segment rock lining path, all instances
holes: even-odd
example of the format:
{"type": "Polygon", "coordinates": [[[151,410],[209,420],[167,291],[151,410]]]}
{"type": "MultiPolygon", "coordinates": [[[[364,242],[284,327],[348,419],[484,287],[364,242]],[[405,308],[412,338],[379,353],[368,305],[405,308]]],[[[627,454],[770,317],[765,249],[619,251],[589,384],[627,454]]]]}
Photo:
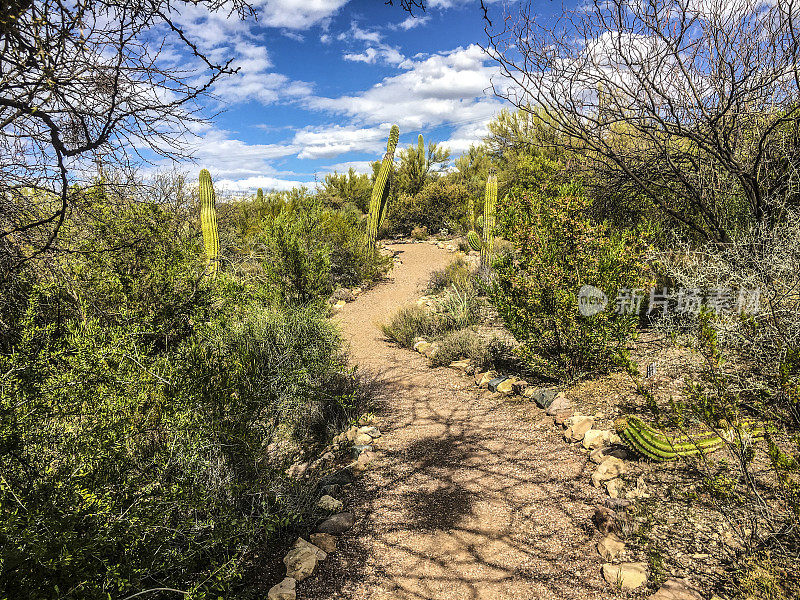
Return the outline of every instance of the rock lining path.
{"type": "Polygon", "coordinates": [[[400,244],[392,247],[403,261],[393,269],[390,280],[379,285],[346,306],[337,317],[350,344],[352,361],[380,380],[383,407],[375,422],[383,433],[376,446],[379,456],[344,502],[357,516],[355,527],[339,539],[338,550],[324,561],[313,578],[298,585],[298,597],[315,599],[386,600],[426,599],[447,600],[603,599],[620,597],[601,579],[601,560],[594,548],[599,536],[590,520],[594,507],[604,496],[588,483],[592,465],[583,453],[565,443],[556,429],[536,426],[540,413],[528,405],[516,406],[474,386],[473,379],[448,368],[431,369],[421,355],[385,342],[378,326],[400,306],[420,296],[431,272],[451,262],[453,255],[430,244],[400,244]]]}

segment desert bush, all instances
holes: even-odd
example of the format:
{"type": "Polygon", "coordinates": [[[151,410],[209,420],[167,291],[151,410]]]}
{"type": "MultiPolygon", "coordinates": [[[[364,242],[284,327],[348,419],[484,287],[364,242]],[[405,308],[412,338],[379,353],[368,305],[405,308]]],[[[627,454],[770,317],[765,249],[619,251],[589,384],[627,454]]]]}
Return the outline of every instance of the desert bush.
{"type": "Polygon", "coordinates": [[[439,320],[436,314],[425,307],[414,305],[409,305],[400,308],[392,317],[388,323],[381,325],[381,330],[387,338],[405,347],[412,347],[416,337],[433,337],[439,333],[439,320]]]}
{"type": "Polygon", "coordinates": [[[414,227],[411,231],[410,235],[413,240],[420,241],[426,240],[429,236],[429,233],[427,227],[414,227]]]}
{"type": "Polygon", "coordinates": [[[462,359],[469,359],[477,368],[484,368],[491,360],[488,342],[480,336],[474,326],[449,332],[438,340],[439,348],[431,358],[431,366],[446,366],[454,361],[462,359]]]}
{"type": "Polygon", "coordinates": [[[500,204],[498,212],[498,232],[514,246],[515,252],[498,256],[495,264],[496,276],[490,286],[492,302],[508,328],[521,344],[519,351],[533,372],[543,377],[567,381],[594,372],[604,372],[623,364],[627,355],[627,343],[635,333],[638,315],[615,314],[612,307],[586,318],[578,312],[577,292],[584,285],[592,285],[603,290],[612,299],[621,288],[645,288],[647,281],[641,237],[637,232],[612,231],[605,224],[593,222],[586,214],[589,203],[577,187],[559,187],[544,184],[540,189],[526,193],[509,195],[500,204]]]}
{"type": "Polygon", "coordinates": [[[437,232],[444,228],[452,232],[463,230],[466,219],[466,201],[470,191],[466,185],[452,181],[448,178],[442,178],[428,183],[415,195],[402,194],[397,200],[389,205],[387,220],[390,233],[409,236],[415,228],[424,228],[431,232],[437,232]]]}
{"type": "MultiPolygon", "coordinates": [[[[764,578],[754,575],[754,569],[762,573],[784,570],[800,558],[800,486],[797,479],[800,472],[800,360],[800,315],[800,299],[797,294],[800,259],[800,218],[790,210],[785,221],[769,228],[755,227],[724,245],[711,244],[697,248],[678,243],[672,251],[656,254],[657,265],[680,288],[695,290],[704,298],[703,311],[685,313],[679,321],[667,315],[656,325],[677,340],[703,355],[703,369],[687,383],[684,400],[659,408],[658,417],[679,428],[693,421],[724,435],[725,452],[730,458],[730,485],[723,503],[717,505],[726,519],[753,532],[744,541],[748,566],[739,579],[744,590],[764,578]],[[765,442],[753,443],[749,431],[755,426],[765,429],[765,442]]],[[[706,462],[699,470],[704,479],[713,487],[715,473],[706,462]]],[[[799,589],[800,582],[789,577],[782,592],[799,589]]]]}
{"type": "Polygon", "coordinates": [[[390,267],[390,261],[379,253],[371,252],[364,243],[364,231],[360,216],[352,211],[327,209],[321,206],[313,198],[296,201],[291,208],[284,209],[276,217],[268,219],[259,235],[259,243],[264,249],[262,268],[273,287],[280,295],[283,301],[290,304],[304,304],[328,297],[336,287],[352,287],[381,276],[390,267]]]}
{"type": "Polygon", "coordinates": [[[402,307],[393,315],[389,322],[380,326],[385,336],[405,347],[412,347],[415,337],[423,337],[431,341],[451,332],[477,324],[481,316],[481,303],[474,288],[461,289],[453,287],[435,299],[433,307],[410,305],[402,307]]]}
{"type": "Polygon", "coordinates": [[[453,286],[459,289],[468,289],[474,285],[473,280],[474,276],[467,263],[463,258],[458,258],[449,264],[443,269],[434,271],[430,276],[427,288],[429,293],[438,293],[453,286]]]}
{"type": "Polygon", "coordinates": [[[362,407],[364,396],[344,363],[335,327],[313,307],[293,309],[264,304],[268,296],[223,273],[210,281],[204,274],[198,240],[189,227],[173,227],[174,215],[163,207],[133,201],[113,203],[113,212],[98,201],[94,210],[64,224],[65,243],[88,251],[57,256],[18,272],[0,301],[4,318],[0,362],[4,377],[0,392],[0,589],[10,598],[117,598],[160,586],[186,591],[189,598],[227,597],[255,567],[255,556],[310,514],[312,491],[284,476],[285,466],[268,453],[269,442],[290,439],[303,448],[325,440],[336,426],[351,420],[362,407]]]}

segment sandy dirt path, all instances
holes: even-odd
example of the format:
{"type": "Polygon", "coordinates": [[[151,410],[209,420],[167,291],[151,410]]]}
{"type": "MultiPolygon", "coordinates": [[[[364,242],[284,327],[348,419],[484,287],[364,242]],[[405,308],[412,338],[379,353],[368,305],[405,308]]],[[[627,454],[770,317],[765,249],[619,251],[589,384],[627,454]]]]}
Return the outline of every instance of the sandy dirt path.
{"type": "Polygon", "coordinates": [[[573,599],[616,598],[600,577],[601,561],[594,547],[599,536],[590,521],[594,506],[603,497],[589,482],[590,464],[582,453],[566,445],[552,427],[536,427],[543,414],[527,405],[515,405],[475,386],[472,379],[447,368],[430,369],[421,355],[392,345],[384,339],[377,326],[402,305],[421,295],[430,273],[452,261],[452,255],[429,244],[392,245],[404,263],[395,267],[389,279],[346,306],[337,317],[351,346],[352,361],[381,380],[383,408],[375,422],[384,434],[376,446],[379,457],[344,500],[357,519],[355,527],[339,539],[339,549],[320,565],[318,575],[298,585],[298,598],[371,600],[396,599],[476,600],[573,599]]]}

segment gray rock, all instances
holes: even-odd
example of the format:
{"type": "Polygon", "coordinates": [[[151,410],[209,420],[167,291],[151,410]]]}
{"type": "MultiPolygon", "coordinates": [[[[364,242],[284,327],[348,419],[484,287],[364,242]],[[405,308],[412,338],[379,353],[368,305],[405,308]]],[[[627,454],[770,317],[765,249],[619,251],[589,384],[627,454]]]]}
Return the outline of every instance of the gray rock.
{"type": "Polygon", "coordinates": [[[335,536],[325,533],[314,533],[309,536],[312,544],[313,544],[328,554],[336,551],[336,540],[335,536]]]}
{"type": "Polygon", "coordinates": [[[618,446],[611,446],[607,447],[598,448],[592,451],[590,455],[590,460],[598,464],[602,463],[607,457],[612,456],[624,460],[628,459],[630,455],[624,447],[618,446]]]}
{"type": "Polygon", "coordinates": [[[343,503],[339,500],[329,495],[323,495],[318,501],[316,505],[320,509],[328,512],[335,513],[339,511],[343,508],[343,503]]]}
{"type": "Polygon", "coordinates": [[[552,400],[546,408],[546,414],[550,416],[554,416],[559,413],[570,411],[573,407],[572,403],[563,392],[561,392],[553,396],[552,400]]]}
{"type": "Polygon", "coordinates": [[[363,445],[367,445],[371,444],[373,438],[369,435],[362,433],[357,433],[354,437],[352,441],[354,445],[358,446],[363,445]]]}
{"type": "Polygon", "coordinates": [[[557,396],[557,390],[550,388],[526,388],[524,396],[531,399],[541,408],[544,409],[550,408],[549,407],[557,396]]]}
{"type": "Polygon", "coordinates": [[[655,594],[649,596],[649,600],[703,600],[698,590],[690,585],[685,579],[671,578],[666,580],[655,594]]]}
{"type": "Polygon", "coordinates": [[[374,446],[370,445],[357,445],[353,447],[353,457],[358,458],[363,452],[372,451],[374,446]]]}
{"type": "Polygon", "coordinates": [[[607,535],[618,532],[619,530],[618,521],[616,512],[606,507],[597,505],[592,518],[592,521],[596,527],[602,534],[607,535]]]}
{"type": "Polygon", "coordinates": [[[343,512],[334,515],[322,522],[316,529],[316,533],[327,533],[333,535],[339,535],[347,531],[352,528],[355,522],[354,515],[350,512],[343,512]]]}
{"type": "Polygon", "coordinates": [[[627,467],[623,461],[614,457],[607,457],[596,469],[592,476],[592,482],[595,487],[600,487],[601,483],[615,478],[626,473],[627,467]]]}
{"type": "Polygon", "coordinates": [[[374,426],[363,426],[358,429],[359,433],[367,435],[373,438],[380,438],[382,434],[378,428],[374,426]]]}
{"type": "Polygon", "coordinates": [[[594,417],[581,415],[576,415],[564,421],[567,428],[564,434],[565,440],[572,442],[577,442],[582,440],[584,436],[592,427],[594,423],[594,417]]]}
{"type": "Polygon", "coordinates": [[[286,567],[286,576],[294,579],[298,581],[302,581],[311,575],[316,567],[318,560],[316,551],[311,548],[303,546],[292,548],[283,560],[286,567]]]}
{"type": "Polygon", "coordinates": [[[603,559],[609,562],[615,562],[625,549],[625,543],[616,535],[612,533],[602,538],[598,543],[597,550],[603,559]]]}
{"type": "Polygon", "coordinates": [[[487,382],[488,389],[492,392],[498,392],[498,386],[502,383],[508,380],[510,378],[507,376],[501,376],[491,380],[487,382]]]}
{"type": "Polygon", "coordinates": [[[622,563],[618,565],[604,564],[602,568],[603,576],[606,581],[613,586],[623,589],[635,589],[644,585],[647,580],[647,568],[645,563],[622,563]]]}
{"type": "Polygon", "coordinates": [[[287,576],[283,581],[271,588],[268,593],[268,600],[296,600],[296,579],[287,576]]]}

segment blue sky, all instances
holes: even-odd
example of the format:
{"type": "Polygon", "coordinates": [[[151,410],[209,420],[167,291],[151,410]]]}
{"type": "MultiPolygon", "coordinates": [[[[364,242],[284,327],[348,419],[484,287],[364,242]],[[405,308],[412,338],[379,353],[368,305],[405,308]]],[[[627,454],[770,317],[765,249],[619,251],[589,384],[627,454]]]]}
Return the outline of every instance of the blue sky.
{"type": "MultiPolygon", "coordinates": [[[[478,0],[429,0],[426,12],[412,18],[397,6],[386,6],[382,0],[255,0],[258,19],[245,22],[188,8],[180,19],[189,34],[214,58],[233,57],[242,71],[220,83],[206,104],[207,112],[222,110],[208,125],[195,128],[195,164],[178,165],[193,174],[201,168],[209,168],[219,189],[234,192],[260,188],[287,189],[300,183],[311,185],[333,170],[346,171],[349,166],[368,173],[369,163],[382,155],[391,122],[400,125],[402,146],[416,141],[417,135],[445,144],[456,156],[485,135],[485,125],[503,106],[489,88],[492,80],[503,83],[494,66],[477,45],[486,39],[478,0]]],[[[500,18],[504,6],[498,2],[489,4],[495,18],[500,18]]],[[[544,12],[562,8],[547,0],[540,3],[544,12]]]]}

